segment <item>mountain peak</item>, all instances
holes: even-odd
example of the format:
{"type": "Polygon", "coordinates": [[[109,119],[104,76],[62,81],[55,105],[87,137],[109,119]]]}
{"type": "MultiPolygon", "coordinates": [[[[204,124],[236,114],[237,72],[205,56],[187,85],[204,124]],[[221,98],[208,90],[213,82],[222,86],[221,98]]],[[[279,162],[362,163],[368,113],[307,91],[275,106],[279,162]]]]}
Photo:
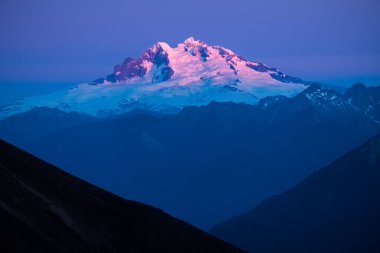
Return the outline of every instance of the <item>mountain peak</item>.
{"type": "Polygon", "coordinates": [[[357,83],[353,84],[350,88],[349,87],[345,93],[347,96],[351,96],[366,93],[364,92],[368,89],[367,88],[363,83],[357,83]]]}
{"type": "Polygon", "coordinates": [[[159,49],[160,48],[164,50],[171,49],[170,45],[168,43],[164,42],[158,42],[152,47],[155,48],[159,49]]]}
{"type": "Polygon", "coordinates": [[[205,43],[199,40],[197,40],[193,37],[188,37],[190,38],[187,38],[184,42],[185,45],[190,47],[195,46],[204,45],[205,43]]]}
{"type": "Polygon", "coordinates": [[[364,83],[358,82],[360,83],[356,83],[352,85],[352,88],[360,89],[364,89],[367,88],[366,85],[362,84],[364,83]]]}
{"type": "Polygon", "coordinates": [[[141,109],[164,112],[168,111],[172,112],[181,109],[186,106],[196,106],[205,105],[213,101],[255,104],[262,98],[268,96],[285,96],[292,97],[303,91],[310,84],[298,78],[290,76],[278,70],[261,63],[248,60],[221,46],[211,45],[191,37],[174,47],[164,42],[158,42],[146,50],[137,58],[128,57],[121,63],[116,65],[112,73],[87,84],[80,85],[76,88],[64,93],[50,94],[47,99],[43,96],[24,100],[21,104],[15,104],[1,109],[0,116],[10,115],[16,112],[23,112],[37,105],[42,106],[56,107],[64,111],[77,111],[93,115],[104,114],[124,113],[134,109],[141,109]],[[45,105],[42,101],[48,101],[45,105]]]}
{"type": "Polygon", "coordinates": [[[230,50],[221,46],[213,46],[206,43],[193,37],[189,37],[184,42],[173,48],[165,42],[159,42],[144,52],[140,57],[134,58],[128,58],[123,63],[116,66],[113,73],[106,77],[96,80],[91,84],[114,83],[152,83],[169,82],[173,85],[186,85],[206,83],[211,84],[225,85],[234,84],[244,84],[249,86],[257,84],[264,85],[282,85],[285,83],[291,83],[307,85],[302,79],[289,76],[275,68],[271,68],[264,64],[247,60],[237,55],[230,50]]]}
{"type": "Polygon", "coordinates": [[[319,84],[313,84],[311,85],[303,91],[303,93],[308,94],[320,91],[322,88],[323,87],[319,84]]]}

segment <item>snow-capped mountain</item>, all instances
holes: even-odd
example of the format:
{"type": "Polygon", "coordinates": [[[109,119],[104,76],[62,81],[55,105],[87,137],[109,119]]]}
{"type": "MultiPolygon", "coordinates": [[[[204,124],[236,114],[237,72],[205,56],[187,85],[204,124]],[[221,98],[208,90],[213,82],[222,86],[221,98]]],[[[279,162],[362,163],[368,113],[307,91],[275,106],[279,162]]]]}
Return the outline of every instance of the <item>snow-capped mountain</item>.
{"type": "Polygon", "coordinates": [[[170,113],[190,105],[205,105],[212,101],[222,102],[227,101],[255,104],[263,97],[281,95],[290,97],[299,93],[305,89],[309,83],[295,77],[289,76],[274,68],[271,68],[264,64],[247,60],[237,55],[232,51],[221,46],[212,46],[191,37],[173,48],[166,43],[160,42],[147,50],[139,57],[125,59],[123,63],[116,65],[113,73],[104,78],[97,79],[93,82],[79,85],[72,89],[17,100],[12,104],[0,109],[0,118],[27,111],[37,106],[44,106],[56,108],[65,111],[73,111],[100,116],[123,113],[136,108],[170,113]]]}
{"type": "Polygon", "coordinates": [[[299,94],[291,98],[288,98],[284,96],[277,96],[267,97],[259,101],[258,106],[260,109],[267,110],[273,110],[272,107],[276,107],[282,111],[279,114],[277,111],[276,115],[283,117],[290,113],[290,115],[297,111],[301,111],[307,108],[312,109],[309,113],[313,115],[313,111],[317,111],[325,116],[337,119],[338,115],[339,115],[341,121],[354,122],[358,123],[359,120],[367,120],[378,125],[380,124],[380,86],[368,87],[360,83],[352,85],[345,93],[340,93],[336,91],[317,84],[312,84],[299,94]]]}

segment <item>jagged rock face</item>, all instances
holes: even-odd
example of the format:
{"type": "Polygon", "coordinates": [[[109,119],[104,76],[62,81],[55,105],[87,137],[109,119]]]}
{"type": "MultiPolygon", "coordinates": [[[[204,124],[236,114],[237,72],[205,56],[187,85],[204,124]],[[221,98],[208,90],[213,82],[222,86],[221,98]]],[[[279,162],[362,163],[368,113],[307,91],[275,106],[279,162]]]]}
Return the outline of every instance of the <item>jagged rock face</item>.
{"type": "Polygon", "coordinates": [[[311,86],[301,93],[301,95],[305,96],[313,105],[318,107],[322,109],[345,109],[347,106],[347,102],[343,95],[333,90],[329,89],[322,88],[320,85],[313,85],[311,86]]]}
{"type": "Polygon", "coordinates": [[[101,78],[94,81],[93,84],[100,84],[106,82],[114,83],[118,82],[122,82],[130,80],[136,80],[143,79],[149,71],[154,72],[151,82],[153,83],[167,81],[174,73],[173,69],[170,66],[170,62],[168,57],[168,53],[163,49],[160,43],[159,43],[145,51],[140,57],[136,58],[129,57],[124,60],[123,63],[119,64],[114,67],[114,72],[105,78],[101,78]]]}
{"type": "Polygon", "coordinates": [[[122,81],[120,80],[127,79],[125,78],[130,79],[136,77],[142,77],[146,74],[147,70],[147,69],[142,66],[141,65],[142,61],[141,58],[135,59],[128,57],[122,64],[114,66],[114,73],[118,73],[117,74],[113,74],[108,77],[107,80],[111,82],[122,81]]]}

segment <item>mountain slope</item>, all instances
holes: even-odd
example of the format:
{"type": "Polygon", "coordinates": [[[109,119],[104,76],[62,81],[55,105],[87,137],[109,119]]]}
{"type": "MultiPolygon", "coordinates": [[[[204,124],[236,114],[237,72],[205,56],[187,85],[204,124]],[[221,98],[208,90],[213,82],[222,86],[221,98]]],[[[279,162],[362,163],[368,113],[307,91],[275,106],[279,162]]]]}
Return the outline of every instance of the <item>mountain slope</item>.
{"type": "Polygon", "coordinates": [[[349,104],[357,110],[362,111],[370,118],[380,123],[380,86],[370,87],[366,87],[363,83],[358,83],[349,88],[344,94],[349,104]]]}
{"type": "Polygon", "coordinates": [[[0,138],[21,147],[28,143],[39,139],[53,132],[69,128],[77,125],[93,123],[99,121],[99,119],[88,115],[71,112],[69,113],[61,111],[57,109],[45,107],[35,107],[29,111],[11,116],[0,121],[0,138]]]}
{"type": "Polygon", "coordinates": [[[0,173],[1,177],[0,192],[0,222],[1,226],[0,239],[2,252],[240,252],[239,250],[181,221],[174,218],[155,208],[136,202],[125,200],[74,177],[0,140],[0,173]]]}
{"type": "Polygon", "coordinates": [[[293,98],[280,97],[263,99],[257,106],[242,104],[213,102],[206,106],[184,108],[178,115],[160,116],[138,114],[87,125],[78,126],[52,134],[24,147],[30,152],[78,176],[123,196],[161,207],[166,211],[197,226],[207,229],[213,224],[246,210],[255,202],[260,201],[269,196],[283,191],[293,186],[315,170],[326,165],[347,151],[363,143],[374,135],[380,133],[380,126],[363,114],[350,107],[343,107],[338,103],[318,98],[318,94],[328,93],[327,97],[332,97],[335,92],[315,87],[311,87],[293,98]],[[111,162],[113,168],[108,168],[111,162]]]}
{"type": "Polygon", "coordinates": [[[212,101],[225,102],[229,101],[256,104],[261,97],[279,95],[294,96],[307,87],[309,83],[297,78],[289,76],[274,68],[269,67],[264,64],[247,60],[237,55],[230,50],[220,46],[212,46],[200,41],[190,38],[173,48],[161,41],[148,49],[139,57],[125,59],[123,63],[115,66],[114,72],[105,78],[101,78],[91,83],[82,84],[72,89],[21,99],[7,106],[0,108],[0,118],[27,111],[36,106],[43,106],[57,108],[64,111],[75,111],[101,117],[128,112],[133,109],[144,109],[169,113],[177,112],[185,106],[196,105],[205,105],[212,101]]]}
{"type": "Polygon", "coordinates": [[[328,166],[319,170],[307,178],[295,187],[284,193],[267,199],[246,214],[234,218],[213,228],[212,233],[251,252],[369,252],[380,252],[380,205],[379,201],[380,193],[380,135],[373,138],[366,144],[346,154],[328,166]]]}

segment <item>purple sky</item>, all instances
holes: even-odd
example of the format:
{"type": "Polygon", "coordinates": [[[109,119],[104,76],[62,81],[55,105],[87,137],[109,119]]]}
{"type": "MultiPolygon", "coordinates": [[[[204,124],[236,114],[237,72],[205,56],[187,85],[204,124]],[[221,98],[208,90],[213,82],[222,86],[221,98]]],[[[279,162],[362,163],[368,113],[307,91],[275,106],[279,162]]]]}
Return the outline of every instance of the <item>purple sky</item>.
{"type": "Polygon", "coordinates": [[[162,0],[158,1],[130,0],[64,0],[0,0],[0,84],[7,81],[24,82],[48,81],[55,82],[75,82],[90,81],[110,73],[115,65],[128,56],[137,56],[157,41],[164,41],[174,46],[191,35],[208,43],[222,45],[249,59],[260,61],[306,80],[318,81],[336,84],[349,84],[360,81],[370,84],[380,84],[380,0],[236,0],[232,1],[218,0],[162,0]]]}

